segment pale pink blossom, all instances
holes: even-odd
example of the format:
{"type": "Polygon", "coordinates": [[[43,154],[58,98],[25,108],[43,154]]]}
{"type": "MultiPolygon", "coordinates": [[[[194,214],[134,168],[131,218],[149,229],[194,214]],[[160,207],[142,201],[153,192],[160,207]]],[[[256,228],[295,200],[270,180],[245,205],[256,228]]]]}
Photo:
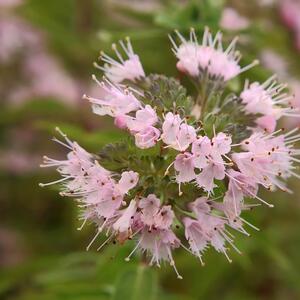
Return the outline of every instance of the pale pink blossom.
{"type": "Polygon", "coordinates": [[[149,105],[147,105],[143,108],[137,111],[136,112],[135,118],[131,117],[128,117],[126,123],[127,121],[127,126],[130,131],[135,132],[139,132],[144,130],[149,127],[154,125],[158,122],[158,118],[156,113],[154,109],[149,105]]]}
{"type": "Polygon", "coordinates": [[[255,121],[259,128],[263,129],[264,130],[269,133],[274,132],[277,124],[276,118],[274,116],[270,115],[266,115],[261,117],[260,117],[255,120],[255,121]]]}
{"type": "Polygon", "coordinates": [[[198,198],[192,202],[189,203],[188,207],[196,214],[197,218],[200,218],[204,215],[202,214],[206,214],[210,213],[211,209],[210,205],[208,203],[208,198],[203,196],[198,198]]]}
{"type": "MultiPolygon", "coordinates": [[[[232,236],[228,236],[225,229],[226,221],[220,217],[213,215],[207,210],[202,211],[198,209],[196,212],[197,214],[197,219],[188,218],[184,218],[183,221],[185,228],[185,236],[189,243],[190,250],[193,254],[199,258],[203,265],[202,256],[203,252],[210,245],[215,248],[216,251],[223,253],[231,263],[231,259],[227,255],[226,241],[229,242],[236,251],[238,249],[233,245],[232,236]]],[[[191,203],[192,208],[195,209],[198,205],[198,203],[195,204],[191,203]]],[[[203,199],[195,200],[198,202],[204,202],[206,198],[201,198],[203,199]]]]}
{"type": "Polygon", "coordinates": [[[221,132],[212,138],[212,147],[214,152],[218,155],[223,155],[229,153],[231,150],[231,145],[232,141],[231,136],[228,135],[222,132],[221,132]]]}
{"type": "Polygon", "coordinates": [[[227,81],[256,65],[259,62],[255,61],[247,66],[242,68],[239,64],[240,54],[237,54],[235,47],[237,39],[234,39],[227,48],[228,49],[223,50],[222,40],[222,36],[219,31],[214,38],[207,27],[203,35],[203,36],[202,44],[198,44],[198,41],[194,29],[191,29],[189,41],[187,40],[177,31],[175,31],[180,40],[180,44],[179,47],[171,37],[170,37],[173,47],[173,51],[178,59],[177,68],[181,71],[193,77],[200,77],[207,72],[209,76],[218,78],[227,81]]]}
{"type": "Polygon", "coordinates": [[[128,261],[135,251],[139,249],[151,256],[150,265],[155,264],[160,267],[161,261],[168,261],[175,271],[178,278],[182,278],[177,271],[172,254],[172,250],[180,246],[180,240],[175,235],[171,229],[175,215],[170,206],[164,206],[160,207],[160,201],[155,195],[151,194],[139,200],[138,206],[141,210],[140,214],[136,214],[135,227],[134,225],[135,231],[133,234],[139,233],[137,239],[137,244],[136,246],[126,259],[128,261]]]}
{"type": "Polygon", "coordinates": [[[184,40],[183,42],[176,51],[174,51],[176,56],[178,59],[178,61],[176,65],[178,69],[179,70],[184,73],[186,73],[194,77],[197,77],[199,73],[199,65],[196,63],[198,59],[198,46],[195,42],[191,41],[186,41],[184,40]]]}
{"type": "Polygon", "coordinates": [[[154,221],[155,227],[161,229],[169,229],[173,222],[175,215],[170,205],[166,206],[163,206],[159,211],[154,217],[155,220],[154,221]]]}
{"type": "Polygon", "coordinates": [[[161,137],[163,142],[173,149],[180,151],[185,151],[189,146],[196,138],[196,131],[194,127],[187,124],[183,122],[179,115],[168,112],[164,119],[162,127],[162,133],[161,137]]]}
{"type": "Polygon", "coordinates": [[[249,20],[245,17],[239,14],[235,9],[228,7],[223,9],[221,18],[220,22],[220,26],[226,30],[235,31],[243,30],[248,28],[250,24],[249,20]]]}
{"type": "Polygon", "coordinates": [[[1,43],[0,52],[0,59],[1,63],[6,63],[11,61],[17,55],[28,50],[36,51],[36,48],[39,48],[41,43],[41,38],[40,34],[29,25],[25,22],[20,19],[11,16],[8,18],[3,16],[0,20],[0,45],[1,43]]]}
{"type": "Polygon", "coordinates": [[[104,82],[98,82],[96,78],[93,76],[94,80],[96,80],[99,85],[105,92],[104,96],[100,99],[91,97],[84,95],[83,98],[87,99],[92,105],[93,112],[101,116],[106,115],[113,116],[111,117],[123,116],[133,111],[138,110],[141,106],[140,102],[135,96],[131,89],[124,88],[120,85],[114,84],[108,81],[104,82]]]}
{"type": "Polygon", "coordinates": [[[23,0],[0,0],[0,7],[5,8],[11,8],[21,5],[23,2],[23,0]]]}
{"type": "Polygon", "coordinates": [[[131,200],[127,208],[125,209],[121,212],[121,216],[113,225],[113,229],[118,232],[122,232],[121,233],[129,230],[133,221],[134,217],[135,214],[137,209],[137,205],[135,200],[131,200]]]}
{"type": "Polygon", "coordinates": [[[182,276],[178,272],[176,268],[174,260],[172,254],[172,250],[180,246],[180,241],[171,230],[161,230],[151,231],[143,230],[139,242],[138,246],[139,246],[142,252],[149,253],[152,257],[150,261],[150,265],[155,264],[160,267],[161,261],[168,261],[175,271],[178,279],[182,279],[182,276]]]}
{"type": "Polygon", "coordinates": [[[136,172],[130,171],[126,171],[121,174],[121,178],[118,183],[117,186],[121,193],[125,194],[129,192],[128,191],[136,186],[139,180],[139,174],[136,172]]]}
{"type": "Polygon", "coordinates": [[[145,75],[143,68],[138,55],[134,53],[129,37],[126,41],[126,45],[123,41],[120,41],[120,44],[123,50],[126,55],[125,59],[118,50],[117,46],[114,43],[112,47],[117,56],[119,61],[112,58],[103,52],[101,54],[101,60],[105,63],[103,67],[95,64],[95,66],[105,72],[106,77],[111,81],[115,83],[119,83],[125,80],[135,81],[142,79],[145,75]]]}
{"type": "Polygon", "coordinates": [[[117,128],[121,129],[125,129],[127,128],[127,124],[128,116],[126,115],[117,115],[114,120],[114,123],[117,128]]]}
{"type": "Polygon", "coordinates": [[[214,162],[210,161],[208,165],[201,171],[201,173],[196,176],[196,181],[199,186],[203,188],[208,192],[211,193],[216,185],[214,183],[214,179],[222,180],[225,176],[225,167],[222,160],[218,161],[215,160],[214,162]]]}
{"type": "MultiPolygon", "coordinates": [[[[291,80],[289,83],[289,87],[294,96],[291,101],[291,105],[298,111],[300,111],[300,81],[295,80],[291,80]]],[[[288,118],[284,118],[284,124],[287,128],[291,129],[295,127],[299,127],[300,125],[300,116],[298,117],[292,118],[286,117],[288,118]]]]}
{"type": "Polygon", "coordinates": [[[177,172],[176,177],[176,181],[179,183],[189,182],[195,179],[196,173],[195,175],[194,167],[195,169],[194,163],[194,159],[193,155],[187,152],[186,152],[182,154],[178,154],[175,159],[174,166],[174,168],[177,172]]]}
{"type": "Polygon", "coordinates": [[[298,154],[297,150],[294,149],[292,144],[298,140],[299,135],[293,135],[295,129],[285,134],[275,135],[276,132],[268,135],[263,133],[255,133],[249,138],[242,142],[242,146],[247,152],[233,153],[232,156],[233,160],[237,165],[241,173],[248,177],[252,178],[255,182],[262,185],[268,189],[272,190],[277,187],[285,191],[289,191],[280,179],[286,179],[292,176],[300,177],[294,170],[293,162],[298,161],[294,156],[298,154]]]}
{"type": "Polygon", "coordinates": [[[135,143],[138,148],[145,149],[152,147],[156,144],[158,139],[159,139],[160,133],[159,129],[156,128],[152,126],[150,126],[135,134],[135,143]]]}
{"type": "Polygon", "coordinates": [[[295,45],[298,50],[300,50],[300,37],[299,39],[300,33],[300,19],[299,17],[300,5],[299,1],[295,0],[281,0],[279,3],[279,12],[282,20],[287,27],[293,32],[295,40],[295,45]]]}
{"type": "Polygon", "coordinates": [[[243,196],[249,197],[251,198],[255,197],[258,191],[258,186],[256,182],[253,178],[247,176],[240,172],[236,171],[230,168],[227,172],[227,176],[229,177],[229,181],[228,190],[232,195],[235,199],[235,197],[239,199],[241,203],[243,196]]]}
{"type": "Polygon", "coordinates": [[[168,145],[172,145],[176,144],[177,135],[179,131],[180,125],[183,122],[178,114],[173,114],[172,112],[168,112],[165,117],[162,126],[162,133],[161,137],[163,142],[168,145]]]}
{"type": "Polygon", "coordinates": [[[153,194],[151,194],[146,197],[147,198],[142,198],[139,202],[138,206],[140,207],[142,211],[141,216],[141,220],[143,223],[151,228],[154,224],[155,220],[154,221],[154,217],[158,212],[160,208],[160,200],[153,194]]]}
{"type": "Polygon", "coordinates": [[[203,253],[206,249],[208,246],[208,239],[204,234],[204,232],[200,224],[197,220],[186,217],[182,219],[185,229],[185,237],[189,244],[190,251],[196,256],[200,259],[202,265],[204,265],[202,258],[203,253]]]}
{"type": "Polygon", "coordinates": [[[260,54],[260,60],[262,65],[278,75],[278,76],[283,77],[287,76],[288,70],[288,66],[287,62],[284,58],[283,56],[282,56],[270,49],[264,49],[260,54]]]}
{"type": "MultiPolygon", "coordinates": [[[[104,227],[122,213],[118,211],[123,202],[124,195],[131,189],[136,186],[139,177],[137,173],[130,171],[123,172],[118,183],[112,178],[112,174],[107,170],[101,166],[94,160],[93,156],[81,147],[75,142],[73,142],[64,134],[58,130],[64,138],[65,142],[55,139],[54,140],[70,150],[66,160],[55,160],[44,156],[44,163],[41,167],[56,167],[57,171],[62,175],[62,179],[52,182],[39,185],[45,186],[57,183],[62,183],[62,196],[68,196],[77,198],[80,203],[89,211],[92,206],[94,211],[93,215],[93,222],[96,215],[99,220],[104,220],[98,231],[102,231],[104,227]]],[[[84,223],[88,220],[85,218],[84,223]]],[[[90,216],[90,213],[85,214],[90,216]]]]}
{"type": "Polygon", "coordinates": [[[228,153],[231,149],[231,137],[223,133],[219,133],[214,136],[212,140],[205,136],[204,137],[200,136],[192,145],[192,152],[194,156],[194,163],[195,167],[201,169],[201,173],[196,176],[196,181],[199,186],[204,188],[207,192],[212,192],[215,186],[214,179],[222,180],[225,176],[225,163],[222,157],[228,153]]]}
{"type": "Polygon", "coordinates": [[[181,124],[178,132],[176,138],[176,143],[170,146],[176,150],[181,151],[185,151],[196,138],[196,131],[194,127],[184,123],[182,124],[181,124]]]}
{"type": "Polygon", "coordinates": [[[63,67],[55,58],[50,55],[44,53],[40,53],[35,55],[28,57],[25,62],[25,66],[26,70],[32,78],[32,82],[29,86],[29,93],[27,97],[34,96],[44,96],[42,97],[51,96],[57,98],[63,102],[68,105],[77,105],[80,98],[80,91],[78,87],[78,83],[65,71],[63,67]]]}
{"type": "Polygon", "coordinates": [[[277,120],[283,116],[298,117],[299,115],[294,107],[291,106],[291,101],[293,97],[283,92],[287,85],[282,84],[278,84],[274,76],[272,76],[262,84],[255,82],[250,84],[246,81],[244,90],[240,96],[242,102],[246,106],[244,108],[246,113],[256,114],[260,114],[266,116],[273,116],[277,120]]]}
{"type": "Polygon", "coordinates": [[[193,142],[192,147],[192,152],[194,155],[194,164],[196,168],[203,168],[207,166],[209,162],[208,156],[212,153],[212,143],[210,139],[206,136],[200,136],[193,142]]]}

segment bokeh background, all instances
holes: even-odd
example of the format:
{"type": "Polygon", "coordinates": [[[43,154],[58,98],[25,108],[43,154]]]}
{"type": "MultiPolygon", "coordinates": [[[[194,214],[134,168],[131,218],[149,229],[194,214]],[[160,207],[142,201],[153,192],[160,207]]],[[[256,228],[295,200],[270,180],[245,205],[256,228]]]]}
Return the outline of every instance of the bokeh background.
{"type": "MultiPolygon", "coordinates": [[[[300,0],[240,0],[233,1],[218,0],[178,1],[154,0],[0,0],[0,237],[0,299],[29,300],[84,300],[125,299],[144,300],[169,299],[196,300],[200,299],[247,300],[253,299],[292,300],[300,299],[300,221],[299,182],[293,181],[288,183],[295,192],[292,196],[281,192],[263,195],[277,205],[272,209],[261,207],[248,217],[252,222],[262,229],[260,233],[254,232],[250,238],[237,235],[237,244],[243,252],[242,257],[232,252],[233,263],[229,264],[223,256],[210,251],[205,255],[206,267],[201,267],[197,260],[181,249],[174,254],[177,266],[185,279],[179,281],[168,265],[161,269],[150,269],[135,259],[128,263],[123,261],[130,247],[110,245],[100,253],[85,250],[93,232],[93,227],[78,231],[77,208],[70,200],[58,196],[56,188],[40,189],[38,182],[47,182],[57,178],[54,171],[39,169],[42,154],[62,155],[64,150],[51,142],[55,126],[60,126],[71,138],[76,140],[90,151],[97,152],[107,143],[122,139],[122,132],[115,130],[110,119],[100,118],[92,114],[89,106],[81,97],[83,93],[98,94],[90,78],[91,73],[102,75],[93,68],[92,62],[96,60],[101,49],[111,53],[111,44],[126,36],[130,36],[135,49],[140,56],[147,73],[164,73],[179,78],[167,36],[175,28],[186,33],[191,26],[201,32],[206,24],[214,30],[223,28],[225,41],[236,35],[240,35],[240,47],[245,63],[258,56],[262,64],[246,74],[248,78],[263,80],[275,72],[281,80],[289,83],[291,90],[295,95],[295,106],[300,106],[300,0]]],[[[300,126],[300,119],[295,119],[292,124],[285,120],[283,127],[300,126]]],[[[234,80],[231,88],[237,90],[242,87],[242,81],[234,80]]]]}

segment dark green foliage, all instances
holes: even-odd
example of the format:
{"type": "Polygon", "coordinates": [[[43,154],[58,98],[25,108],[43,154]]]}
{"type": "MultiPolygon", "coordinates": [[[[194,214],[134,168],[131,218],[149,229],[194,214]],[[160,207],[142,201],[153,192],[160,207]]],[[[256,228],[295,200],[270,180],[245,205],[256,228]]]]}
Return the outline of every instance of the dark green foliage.
{"type": "Polygon", "coordinates": [[[166,77],[165,75],[151,74],[146,78],[145,83],[145,100],[155,107],[157,107],[158,112],[161,114],[168,111],[176,111],[180,112],[184,115],[189,115],[192,108],[193,107],[192,100],[187,94],[186,90],[180,83],[177,79],[170,77],[166,77]]]}
{"type": "Polygon", "coordinates": [[[157,15],[155,20],[158,24],[167,28],[171,30],[176,29],[183,29],[188,30],[192,27],[197,28],[204,28],[205,26],[209,26],[214,29],[218,28],[217,27],[217,23],[220,17],[221,11],[223,4],[223,0],[204,0],[200,1],[192,0],[186,3],[185,5],[181,5],[175,2],[170,2],[170,6],[168,7],[157,15]]]}

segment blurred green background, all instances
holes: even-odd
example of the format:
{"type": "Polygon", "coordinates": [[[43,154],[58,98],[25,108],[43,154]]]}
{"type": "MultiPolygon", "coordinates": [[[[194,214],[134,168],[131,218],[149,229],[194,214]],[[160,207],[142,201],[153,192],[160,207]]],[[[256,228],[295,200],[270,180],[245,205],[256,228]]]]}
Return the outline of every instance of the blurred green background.
{"type": "MultiPolygon", "coordinates": [[[[70,136],[92,152],[97,152],[107,143],[122,140],[122,132],[115,129],[110,118],[100,118],[92,114],[89,106],[81,97],[82,93],[98,94],[90,79],[92,73],[100,74],[91,65],[102,49],[111,54],[111,43],[130,35],[135,50],[140,56],[147,73],[163,73],[179,78],[167,36],[175,28],[187,33],[189,27],[194,27],[201,32],[206,24],[213,29],[223,28],[225,41],[237,34],[240,36],[240,50],[244,54],[243,63],[249,62],[258,56],[263,65],[246,73],[247,78],[264,80],[274,71],[282,80],[291,84],[292,92],[296,94],[295,105],[300,105],[300,20],[300,0],[223,1],[219,0],[180,1],[154,0],[0,0],[0,142],[0,299],[31,300],[57,300],[132,299],[136,300],[177,299],[223,299],[234,300],[263,299],[300,299],[300,224],[299,183],[293,180],[288,184],[295,192],[292,196],[279,192],[263,195],[276,204],[274,209],[261,207],[247,217],[252,223],[261,228],[261,232],[252,232],[252,237],[237,236],[237,244],[243,253],[242,257],[232,252],[233,263],[229,264],[225,258],[211,250],[205,254],[206,267],[201,267],[199,262],[181,249],[175,253],[176,264],[185,279],[177,280],[172,268],[167,265],[160,269],[148,267],[139,262],[139,257],[126,264],[124,258],[130,250],[130,246],[109,246],[99,253],[84,251],[92,236],[93,227],[78,231],[77,208],[69,199],[59,197],[56,188],[40,189],[37,182],[46,182],[58,177],[54,171],[38,169],[43,154],[62,157],[65,150],[50,142],[55,126],[59,126],[70,136]],[[238,19],[237,12],[248,20],[238,19]],[[228,11],[228,7],[235,9],[235,13],[228,11]]],[[[231,84],[233,89],[240,90],[243,81],[234,80],[231,84]]],[[[300,120],[294,120],[293,124],[285,122],[284,126],[300,125],[300,120]]]]}

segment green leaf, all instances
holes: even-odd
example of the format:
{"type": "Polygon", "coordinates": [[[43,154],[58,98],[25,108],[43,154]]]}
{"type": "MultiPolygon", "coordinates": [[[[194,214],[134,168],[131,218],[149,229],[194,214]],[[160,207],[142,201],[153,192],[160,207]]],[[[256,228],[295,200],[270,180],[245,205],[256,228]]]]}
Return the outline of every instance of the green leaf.
{"type": "Polygon", "coordinates": [[[158,299],[158,285],[156,275],[153,269],[150,269],[148,266],[140,264],[135,270],[130,270],[122,273],[118,279],[115,286],[115,291],[111,299],[112,300],[124,300],[122,299],[131,300],[154,300],[158,299]]]}
{"type": "Polygon", "coordinates": [[[145,98],[146,102],[149,101],[151,105],[157,107],[157,112],[161,113],[165,111],[173,111],[175,105],[177,110],[182,111],[182,113],[189,114],[192,106],[191,98],[187,94],[186,88],[182,86],[178,80],[172,77],[167,77],[163,75],[152,74],[147,77],[146,85],[148,85],[145,90],[145,98]],[[160,108],[163,111],[159,111],[160,108]]]}

